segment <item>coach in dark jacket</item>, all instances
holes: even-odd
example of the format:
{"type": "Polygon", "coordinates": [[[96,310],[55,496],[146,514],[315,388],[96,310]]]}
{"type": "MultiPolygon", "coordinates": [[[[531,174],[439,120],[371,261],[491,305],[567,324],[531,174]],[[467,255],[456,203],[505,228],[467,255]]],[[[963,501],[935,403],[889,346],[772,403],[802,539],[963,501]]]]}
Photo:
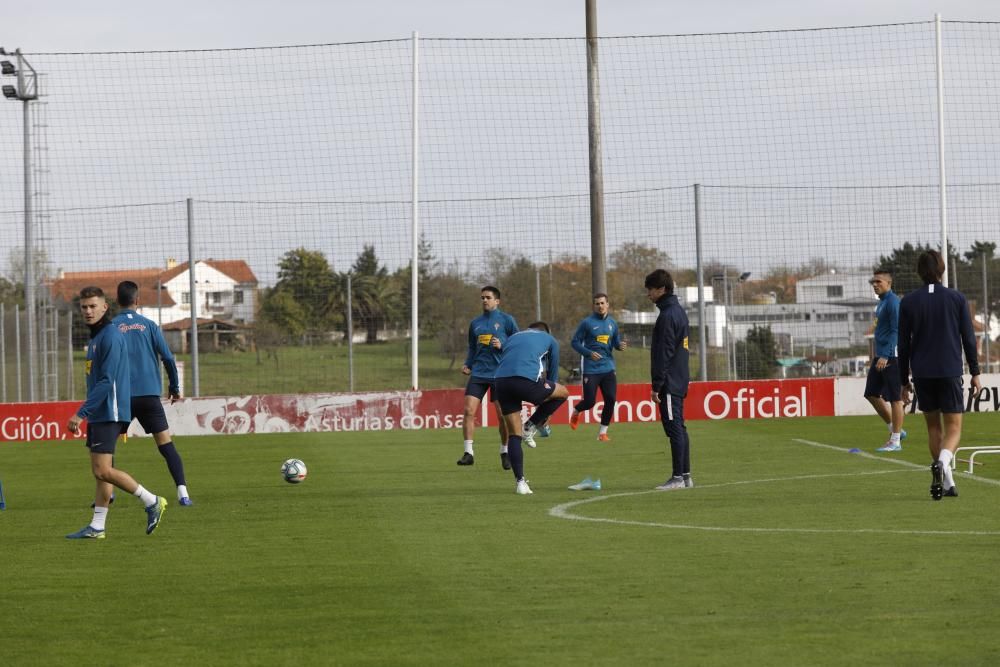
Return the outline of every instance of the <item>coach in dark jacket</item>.
{"type": "Polygon", "coordinates": [[[672,475],[662,485],[655,487],[659,490],[672,490],[694,487],[690,472],[689,441],[683,415],[684,399],[687,395],[689,382],[689,358],[688,345],[689,327],[687,315],[674,294],[674,282],[669,272],[660,268],[646,276],[645,283],[648,298],[655,303],[659,311],[652,335],[651,364],[652,400],[660,406],[661,422],[671,445],[672,465],[672,475]]]}

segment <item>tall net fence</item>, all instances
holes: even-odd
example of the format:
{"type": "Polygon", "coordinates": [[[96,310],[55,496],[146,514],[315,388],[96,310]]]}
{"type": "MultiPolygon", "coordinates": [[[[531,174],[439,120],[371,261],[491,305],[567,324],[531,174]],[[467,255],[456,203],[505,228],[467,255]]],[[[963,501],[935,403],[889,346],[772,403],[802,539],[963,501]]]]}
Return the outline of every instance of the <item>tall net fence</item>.
{"type": "MultiPolygon", "coordinates": [[[[22,147],[28,133],[38,289],[36,371],[44,399],[82,396],[81,356],[87,334],[74,309],[74,294],[89,283],[110,291],[124,278],[140,282],[140,312],[160,323],[185,369],[185,393],[191,393],[197,364],[201,394],[272,393],[408,388],[411,379],[413,72],[418,75],[419,381],[422,387],[461,386],[468,321],[479,313],[479,286],[493,283],[519,324],[546,318],[562,341],[564,373],[579,366],[567,342],[588,311],[591,288],[586,42],[582,39],[427,40],[404,40],[259,49],[136,53],[24,54],[41,78],[27,131],[14,104],[0,106],[0,302],[4,303],[2,389],[7,400],[26,400],[27,349],[23,279],[25,226],[22,147]],[[192,357],[193,311],[197,311],[198,363],[192,357]]],[[[598,40],[608,285],[612,307],[633,347],[618,359],[623,381],[646,381],[648,358],[642,351],[655,316],[642,288],[644,274],[662,265],[671,268],[692,318],[695,344],[705,337],[708,378],[858,372],[858,359],[866,356],[875,301],[866,280],[877,264],[895,268],[899,293],[913,287],[913,261],[922,247],[941,247],[937,48],[934,22],[799,31],[608,38],[598,40]],[[696,237],[701,233],[705,317],[698,327],[696,237]]],[[[950,278],[975,305],[981,332],[997,307],[1000,163],[999,23],[944,22],[942,48],[950,278]]]]}

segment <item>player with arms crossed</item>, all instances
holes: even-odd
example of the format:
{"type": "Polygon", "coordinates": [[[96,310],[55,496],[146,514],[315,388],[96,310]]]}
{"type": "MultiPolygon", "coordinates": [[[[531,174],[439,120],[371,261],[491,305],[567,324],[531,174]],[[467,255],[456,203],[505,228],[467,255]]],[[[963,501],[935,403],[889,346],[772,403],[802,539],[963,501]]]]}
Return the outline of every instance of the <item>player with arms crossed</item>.
{"type": "Polygon", "coordinates": [[[471,321],[468,332],[468,354],[461,370],[464,375],[470,376],[465,390],[463,424],[464,452],[457,464],[463,466],[474,464],[474,435],[477,415],[484,397],[488,391],[497,416],[500,439],[500,456],[503,469],[511,469],[508,451],[508,433],[495,392],[494,381],[495,373],[500,361],[501,351],[507,338],[518,331],[514,318],[500,309],[500,290],[491,285],[481,288],[480,297],[483,313],[471,321]]]}
{"type": "Polygon", "coordinates": [[[606,293],[597,293],[593,299],[593,313],[581,321],[571,342],[573,349],[583,356],[583,400],[575,406],[570,419],[570,427],[575,430],[578,426],[580,415],[595,406],[598,388],[601,391],[604,403],[601,415],[598,441],[609,442],[608,429],[613,418],[617,391],[616,368],[613,354],[613,350],[626,350],[627,342],[621,339],[618,324],[609,314],[609,302],[606,293]]]}
{"type": "Polygon", "coordinates": [[[188,493],[182,460],[174,445],[160,397],[162,391],[161,362],[168,374],[168,393],[171,404],[181,398],[176,362],[166,343],[158,324],[137,313],[139,287],[134,281],[122,281],[117,288],[118,305],[123,309],[114,319],[113,324],[125,337],[128,350],[131,372],[131,413],[146,432],[152,434],[160,454],[164,459],[176,486],[180,506],[194,505],[188,493]]]}
{"type": "Polygon", "coordinates": [[[527,402],[537,406],[528,423],[534,428],[543,423],[564,403],[569,394],[568,388],[558,383],[559,344],[551,335],[547,323],[538,321],[531,324],[527,330],[516,333],[507,342],[496,373],[496,392],[509,436],[507,442],[510,460],[516,482],[515,492],[520,495],[533,494],[523,474],[522,428],[521,417],[522,403],[527,402]]]}
{"type": "Polygon", "coordinates": [[[918,257],[917,272],[925,286],[904,296],[900,304],[899,329],[899,357],[900,377],[903,383],[903,400],[907,400],[915,387],[918,406],[924,414],[928,435],[932,477],[930,493],[934,500],[958,496],[950,465],[960,441],[964,406],[962,387],[963,351],[968,364],[973,389],[978,394],[981,389],[975,337],[967,300],[961,292],[943,286],[941,282],[946,267],[938,251],[927,250],[918,257]],[[909,383],[912,368],[913,386],[909,383]]]}
{"type": "Polygon", "coordinates": [[[165,499],[148,491],[126,472],[113,467],[113,457],[118,437],[127,427],[131,419],[130,406],[130,373],[128,353],[124,337],[108,318],[108,305],[102,289],[96,287],[86,287],[80,293],[80,307],[83,319],[89,328],[91,337],[86,354],[86,372],[87,398],[68,422],[67,427],[71,433],[77,433],[83,420],[88,419],[86,445],[90,451],[91,470],[96,482],[95,498],[92,522],[80,530],[65,536],[70,539],[104,539],[105,525],[113,488],[116,487],[139,498],[146,508],[147,520],[146,533],[151,534],[159,524],[167,503],[165,499]]]}
{"type": "Polygon", "coordinates": [[[882,452],[896,452],[901,450],[901,439],[906,436],[902,428],[904,412],[897,354],[898,340],[899,299],[892,289],[892,275],[889,270],[880,268],[875,270],[869,282],[879,299],[875,312],[874,339],[874,357],[869,368],[864,395],[889,428],[889,440],[875,451],[882,452]]]}

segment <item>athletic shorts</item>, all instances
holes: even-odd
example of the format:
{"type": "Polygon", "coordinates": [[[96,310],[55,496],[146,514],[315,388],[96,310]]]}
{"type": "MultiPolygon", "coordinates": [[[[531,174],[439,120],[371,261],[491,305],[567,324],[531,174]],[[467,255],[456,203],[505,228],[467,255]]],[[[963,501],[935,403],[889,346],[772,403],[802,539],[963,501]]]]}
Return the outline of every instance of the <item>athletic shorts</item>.
{"type": "Polygon", "coordinates": [[[953,378],[924,378],[920,379],[914,378],[913,382],[919,409],[924,412],[939,411],[943,413],[955,414],[964,412],[964,406],[961,376],[953,378]]]}
{"type": "Polygon", "coordinates": [[[136,396],[131,398],[131,410],[133,418],[137,420],[147,434],[154,434],[169,430],[168,424],[160,397],[156,395],[136,396]]]}
{"type": "Polygon", "coordinates": [[[537,406],[546,401],[556,388],[556,383],[546,379],[542,379],[537,381],[522,377],[502,377],[495,380],[496,397],[500,404],[502,414],[506,415],[521,411],[523,401],[537,406]]]}
{"type": "Polygon", "coordinates": [[[100,422],[92,423],[88,422],[87,426],[86,445],[89,450],[93,453],[99,453],[114,454],[117,440],[120,434],[124,432],[128,426],[128,422],[100,422]]]}
{"type": "Polygon", "coordinates": [[[490,378],[486,378],[479,376],[471,376],[467,384],[465,392],[465,396],[473,396],[481,401],[489,390],[491,399],[495,402],[496,398],[495,380],[490,378]]]}
{"type": "Polygon", "coordinates": [[[880,372],[876,367],[877,358],[871,365],[869,369],[864,393],[864,397],[878,396],[889,402],[902,401],[898,362],[896,358],[889,358],[886,367],[880,372]]]}

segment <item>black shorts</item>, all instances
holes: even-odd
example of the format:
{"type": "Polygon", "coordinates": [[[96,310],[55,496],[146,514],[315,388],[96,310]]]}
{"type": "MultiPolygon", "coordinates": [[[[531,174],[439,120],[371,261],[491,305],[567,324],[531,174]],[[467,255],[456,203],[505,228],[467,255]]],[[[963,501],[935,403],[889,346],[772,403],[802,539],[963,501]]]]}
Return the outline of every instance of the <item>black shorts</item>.
{"type": "Polygon", "coordinates": [[[114,454],[117,440],[120,434],[124,432],[128,426],[128,422],[102,422],[88,423],[87,427],[86,446],[93,453],[114,454]]]}
{"type": "Polygon", "coordinates": [[[869,369],[864,393],[864,397],[879,396],[889,402],[902,401],[898,362],[896,358],[889,358],[886,367],[881,371],[876,369],[877,359],[873,361],[869,369]]]}
{"type": "Polygon", "coordinates": [[[919,409],[924,412],[939,411],[943,413],[955,414],[964,412],[962,381],[961,377],[953,378],[924,378],[920,379],[914,378],[913,382],[919,409]]]}
{"type": "Polygon", "coordinates": [[[556,387],[556,383],[546,379],[534,380],[522,377],[502,377],[495,380],[496,397],[500,404],[502,414],[506,415],[521,411],[523,401],[538,406],[550,397],[556,387]]]}
{"type": "Polygon", "coordinates": [[[490,378],[486,378],[479,376],[471,376],[467,384],[465,392],[465,396],[473,396],[481,401],[489,390],[491,399],[495,402],[496,398],[495,380],[490,378]]]}
{"type": "Polygon", "coordinates": [[[137,420],[147,434],[151,435],[169,430],[168,424],[160,397],[156,395],[148,396],[134,396],[131,400],[131,410],[133,418],[137,420]]]}

